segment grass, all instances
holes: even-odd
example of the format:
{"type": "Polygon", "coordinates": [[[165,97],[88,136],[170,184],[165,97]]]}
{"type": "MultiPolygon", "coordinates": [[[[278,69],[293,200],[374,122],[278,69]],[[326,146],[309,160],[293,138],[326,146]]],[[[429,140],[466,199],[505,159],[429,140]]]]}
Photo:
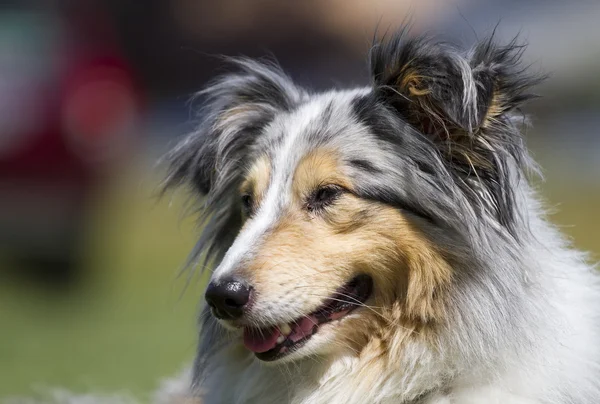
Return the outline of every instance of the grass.
{"type": "MultiPolygon", "coordinates": [[[[138,187],[139,177],[134,173],[100,192],[90,224],[87,258],[88,266],[92,277],[89,285],[73,294],[57,297],[8,283],[0,283],[0,396],[33,395],[38,387],[62,387],[78,392],[96,391],[101,392],[128,391],[141,398],[146,397],[156,386],[158,381],[175,373],[192,360],[195,346],[195,318],[202,282],[194,280],[184,294],[185,279],[177,279],[178,270],[193,244],[194,233],[192,219],[181,219],[182,204],[180,199],[175,199],[170,208],[168,199],[157,202],[151,198],[154,182],[149,181],[138,187]]],[[[600,239],[597,235],[598,220],[597,209],[600,204],[600,190],[571,189],[550,183],[545,190],[551,202],[560,201],[560,213],[552,217],[555,222],[567,226],[563,229],[575,239],[577,246],[597,254],[600,250],[600,239]]]]}
{"type": "Polygon", "coordinates": [[[77,392],[126,390],[140,397],[153,390],[160,378],[171,376],[192,360],[195,346],[195,316],[202,286],[193,281],[185,291],[186,279],[177,279],[178,271],[193,243],[193,226],[190,220],[181,220],[181,200],[175,200],[169,210],[169,200],[155,201],[152,197],[153,184],[131,188],[137,181],[127,178],[102,190],[91,218],[86,262],[92,278],[84,288],[64,296],[51,295],[15,284],[1,283],[0,288],[0,376],[0,396],[31,395],[34,389],[60,386],[77,392]]]}

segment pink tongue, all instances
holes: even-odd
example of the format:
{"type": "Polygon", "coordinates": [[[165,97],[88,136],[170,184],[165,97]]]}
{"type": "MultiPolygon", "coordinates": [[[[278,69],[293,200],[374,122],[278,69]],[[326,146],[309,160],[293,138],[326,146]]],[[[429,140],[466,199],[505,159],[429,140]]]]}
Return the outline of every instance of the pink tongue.
{"type": "Polygon", "coordinates": [[[261,330],[250,328],[245,328],[243,338],[245,347],[251,351],[258,353],[266,352],[274,348],[277,340],[280,335],[280,332],[277,327],[274,327],[269,330],[261,329],[261,330]]]}

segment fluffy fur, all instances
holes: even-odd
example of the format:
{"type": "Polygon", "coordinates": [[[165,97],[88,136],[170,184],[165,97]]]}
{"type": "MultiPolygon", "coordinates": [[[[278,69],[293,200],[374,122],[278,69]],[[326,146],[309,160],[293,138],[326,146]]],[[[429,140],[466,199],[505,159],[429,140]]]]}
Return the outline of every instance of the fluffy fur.
{"type": "Polygon", "coordinates": [[[431,38],[410,38],[402,32],[373,46],[369,60],[372,83],[369,87],[312,94],[298,87],[275,66],[243,59],[234,61],[239,70],[220,78],[200,94],[208,100],[199,127],[167,156],[171,166],[166,188],[188,184],[200,195],[203,232],[191,260],[200,266],[214,262],[213,283],[234,275],[251,284],[255,293],[252,307],[239,322],[218,321],[205,309],[201,317],[200,343],[190,379],[179,398],[200,403],[344,403],[485,404],[500,403],[592,404],[600,401],[600,331],[597,315],[600,297],[596,272],[546,219],[538,197],[526,179],[536,169],[523,143],[521,105],[533,97],[530,87],[540,81],[520,65],[521,47],[514,42],[501,47],[488,40],[467,51],[431,38]],[[358,274],[369,274],[375,285],[369,300],[344,318],[324,326],[298,351],[274,363],[264,364],[242,345],[241,328],[283,325],[314,310],[339,287],[358,274]],[[332,193],[323,205],[320,191],[332,193]]]}

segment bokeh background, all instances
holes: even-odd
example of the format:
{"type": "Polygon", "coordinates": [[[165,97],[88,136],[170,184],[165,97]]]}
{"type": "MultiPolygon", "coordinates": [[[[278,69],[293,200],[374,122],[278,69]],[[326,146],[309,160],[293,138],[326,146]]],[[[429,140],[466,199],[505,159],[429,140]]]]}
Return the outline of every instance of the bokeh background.
{"type": "Polygon", "coordinates": [[[535,157],[543,164],[546,182],[538,182],[553,211],[552,219],[596,260],[600,251],[600,135],[600,2],[529,0],[386,1],[144,0],[1,1],[0,5],[0,397],[44,395],[48,388],[62,387],[78,392],[127,391],[141,398],[147,397],[161,378],[174,374],[192,360],[196,336],[195,318],[202,290],[202,277],[178,276],[197,231],[193,216],[185,216],[186,194],[156,198],[162,171],[155,161],[192,126],[198,102],[189,103],[190,96],[221,69],[218,54],[260,57],[272,54],[297,82],[315,90],[368,83],[365,59],[376,25],[381,34],[410,20],[414,33],[430,29],[467,45],[490,34],[496,26],[499,40],[508,40],[517,34],[530,45],[525,57],[533,68],[552,73],[549,81],[538,89],[544,98],[529,107],[535,127],[526,133],[535,157]]]}

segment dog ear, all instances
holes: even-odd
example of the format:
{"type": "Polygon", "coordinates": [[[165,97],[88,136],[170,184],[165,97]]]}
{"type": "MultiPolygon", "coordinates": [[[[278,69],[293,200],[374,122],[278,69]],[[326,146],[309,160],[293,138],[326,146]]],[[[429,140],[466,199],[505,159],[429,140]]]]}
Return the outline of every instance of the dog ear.
{"type": "Polygon", "coordinates": [[[246,151],[255,141],[260,132],[273,118],[278,111],[291,109],[304,97],[304,93],[293,84],[277,65],[257,62],[251,59],[228,59],[238,69],[235,73],[224,75],[197,94],[196,98],[203,98],[205,103],[199,115],[201,121],[196,130],[179,143],[165,158],[170,168],[165,184],[166,188],[189,182],[202,194],[207,195],[220,182],[228,182],[233,174],[232,169],[239,168],[246,151]]]}
{"type": "Polygon", "coordinates": [[[525,75],[519,67],[521,52],[525,48],[514,41],[503,47],[496,46],[491,39],[483,42],[467,53],[461,52],[450,45],[425,37],[405,39],[405,33],[401,32],[390,40],[375,44],[370,54],[370,69],[374,86],[379,95],[393,105],[418,129],[425,134],[450,136],[457,132],[476,134],[480,129],[491,126],[495,120],[517,108],[536,95],[528,93],[529,88],[541,79],[525,75]]]}
{"type": "Polygon", "coordinates": [[[370,55],[370,66],[375,96],[396,112],[436,146],[459,187],[464,189],[475,204],[483,205],[493,211],[500,222],[509,226],[512,217],[511,200],[513,196],[508,184],[509,166],[508,160],[512,158],[519,165],[526,157],[526,151],[515,118],[519,117],[518,109],[525,101],[537,97],[528,90],[544,78],[529,76],[519,64],[524,47],[513,41],[505,46],[498,46],[490,39],[479,44],[466,53],[449,44],[422,37],[407,39],[403,31],[388,41],[375,44],[370,55]]]}
{"type": "Polygon", "coordinates": [[[291,109],[305,97],[305,93],[299,89],[283,74],[278,66],[245,59],[232,59],[232,63],[237,68],[236,72],[221,77],[198,94],[206,103],[200,114],[200,122],[196,130],[181,141],[165,158],[168,168],[168,174],[163,186],[163,192],[180,185],[187,184],[204,196],[200,212],[203,232],[189,260],[195,260],[204,253],[204,260],[219,259],[232,242],[241,225],[241,212],[238,191],[245,165],[252,156],[252,147],[264,129],[279,111],[291,109]]]}

